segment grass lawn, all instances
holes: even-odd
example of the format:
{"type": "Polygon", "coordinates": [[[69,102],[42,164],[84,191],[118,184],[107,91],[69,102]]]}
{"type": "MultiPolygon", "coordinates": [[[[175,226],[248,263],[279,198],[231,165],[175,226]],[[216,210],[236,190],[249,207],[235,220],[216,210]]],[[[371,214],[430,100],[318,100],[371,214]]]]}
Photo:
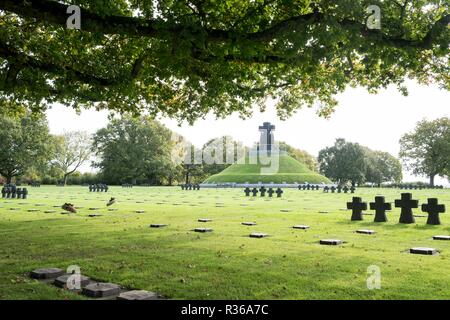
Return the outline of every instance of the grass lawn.
{"type": "MultiPolygon", "coordinates": [[[[416,224],[406,225],[398,224],[399,208],[388,214],[389,223],[373,223],[373,216],[366,216],[363,222],[350,222],[351,212],[341,210],[351,198],[351,194],[325,194],[320,191],[302,191],[286,188],[282,199],[245,197],[241,189],[203,189],[199,191],[183,191],[179,188],[155,187],[126,189],[111,186],[109,193],[90,193],[87,187],[31,187],[29,200],[0,199],[0,299],[83,299],[83,297],[28,278],[28,272],[36,268],[53,266],[66,269],[69,265],[80,265],[82,273],[95,279],[116,283],[127,287],[156,291],[171,299],[450,299],[450,241],[431,240],[433,235],[450,235],[450,214],[441,214],[442,226],[427,226],[425,217],[416,218],[416,224]],[[381,290],[368,290],[366,285],[367,269],[372,264],[381,268],[381,290]],[[414,246],[433,247],[441,251],[439,255],[433,256],[412,255],[404,252],[414,246]],[[68,201],[83,207],[76,215],[60,215],[61,209],[52,207],[68,201]],[[346,241],[342,246],[322,246],[317,243],[324,238],[336,238],[346,241]],[[108,211],[105,204],[111,196],[117,197],[116,211],[108,211]],[[196,227],[210,227],[215,230],[211,233],[201,234],[189,231],[196,227]],[[378,233],[374,235],[355,234],[355,229],[372,228],[378,233]],[[260,239],[248,238],[251,232],[269,233],[269,237],[260,239]],[[290,228],[296,224],[308,224],[311,228],[307,231],[290,228]],[[150,223],[168,223],[167,227],[158,229],[148,228],[150,223]],[[243,221],[256,221],[257,226],[242,226],[243,221]],[[197,223],[197,218],[211,218],[213,222],[197,223]],[[92,213],[99,213],[104,216],[92,218],[87,217],[92,213]],[[36,208],[39,212],[28,212],[36,208]],[[46,210],[57,210],[46,214],[46,210]],[[101,208],[91,211],[90,207],[101,208]]],[[[429,197],[436,197],[450,209],[450,190],[418,190],[411,193],[422,203],[429,197]]],[[[401,190],[359,189],[356,194],[369,202],[380,192],[390,202],[400,196],[401,190]]]]}

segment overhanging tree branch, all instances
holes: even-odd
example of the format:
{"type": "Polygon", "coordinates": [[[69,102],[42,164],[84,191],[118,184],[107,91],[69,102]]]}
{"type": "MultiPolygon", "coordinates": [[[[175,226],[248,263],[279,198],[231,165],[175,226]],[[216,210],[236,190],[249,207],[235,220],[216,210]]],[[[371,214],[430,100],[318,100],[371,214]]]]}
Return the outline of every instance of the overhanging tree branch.
{"type": "MultiPolygon", "coordinates": [[[[317,24],[330,18],[344,29],[359,29],[362,36],[372,40],[376,38],[388,44],[401,47],[409,46],[419,48],[429,48],[439,33],[444,30],[450,22],[450,14],[444,15],[436,22],[422,39],[408,39],[386,35],[379,30],[369,30],[363,23],[349,19],[337,19],[325,13],[314,10],[313,12],[289,18],[260,31],[251,33],[244,33],[234,30],[224,30],[216,29],[208,30],[199,24],[198,26],[185,26],[181,24],[172,23],[159,19],[146,19],[114,15],[103,16],[85,9],[81,8],[82,26],[83,31],[105,34],[117,34],[158,38],[164,38],[168,33],[176,35],[186,31],[195,34],[201,31],[205,32],[208,41],[228,41],[240,38],[250,41],[261,42],[271,41],[290,26],[299,27],[317,24]]],[[[65,27],[67,17],[66,10],[68,6],[51,0],[29,0],[25,1],[9,0],[0,0],[0,10],[14,13],[24,18],[31,18],[45,23],[49,23],[65,27]]]]}
{"type": "MultiPolygon", "coordinates": [[[[44,62],[34,57],[21,52],[4,42],[0,41],[0,56],[9,62],[8,74],[7,74],[5,86],[12,86],[16,83],[16,78],[21,68],[29,67],[53,74],[68,74],[68,76],[76,80],[86,83],[96,84],[102,86],[110,86],[125,81],[124,77],[112,78],[105,78],[96,76],[90,73],[81,72],[68,65],[61,66],[50,62],[44,62]],[[20,64],[16,62],[20,60],[20,64]]],[[[132,69],[128,77],[128,80],[132,80],[138,77],[144,61],[147,56],[143,54],[135,60],[132,66],[132,69]]]]}

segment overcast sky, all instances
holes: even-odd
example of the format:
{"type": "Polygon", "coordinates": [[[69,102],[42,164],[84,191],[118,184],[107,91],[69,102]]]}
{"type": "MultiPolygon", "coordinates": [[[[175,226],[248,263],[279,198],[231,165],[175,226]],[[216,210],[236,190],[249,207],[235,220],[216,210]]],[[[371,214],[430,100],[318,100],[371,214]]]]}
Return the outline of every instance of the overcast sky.
{"type": "MultiPolygon", "coordinates": [[[[263,113],[256,111],[252,117],[246,120],[240,119],[236,114],[221,120],[217,120],[212,116],[203,120],[199,120],[192,126],[183,123],[180,127],[176,121],[164,118],[159,119],[169,128],[183,135],[195,145],[200,146],[211,138],[229,135],[249,146],[259,139],[258,126],[267,120],[275,125],[275,140],[284,141],[297,148],[305,150],[317,157],[320,149],[333,144],[335,139],[341,137],[353,142],[357,142],[372,149],[386,151],[398,157],[399,141],[401,135],[413,129],[417,122],[425,118],[429,120],[450,115],[450,93],[433,86],[420,86],[413,82],[408,82],[409,96],[403,97],[393,86],[374,95],[369,94],[363,89],[348,89],[337,97],[339,102],[335,112],[329,120],[318,117],[315,109],[302,109],[293,116],[285,121],[279,120],[276,116],[272,101],[268,101],[267,111],[263,113]]],[[[47,112],[51,132],[55,134],[75,130],[85,130],[92,133],[107,124],[107,112],[99,112],[91,110],[85,111],[79,116],[72,110],[57,105],[47,112]]],[[[420,180],[404,172],[405,180],[420,180]]],[[[436,183],[446,183],[447,181],[440,180],[436,183]]]]}

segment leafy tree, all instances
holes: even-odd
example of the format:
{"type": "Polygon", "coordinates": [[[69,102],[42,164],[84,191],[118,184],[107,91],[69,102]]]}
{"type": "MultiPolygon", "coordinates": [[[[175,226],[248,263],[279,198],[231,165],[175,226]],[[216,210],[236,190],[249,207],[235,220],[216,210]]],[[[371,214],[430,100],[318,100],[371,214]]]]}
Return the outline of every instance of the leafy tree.
{"type": "Polygon", "coordinates": [[[125,116],[119,119],[117,118],[111,120],[107,127],[99,130],[95,134],[93,138],[93,150],[99,158],[98,162],[94,162],[94,166],[99,168],[106,182],[111,183],[121,183],[130,182],[134,184],[139,180],[144,179],[147,183],[158,184],[169,175],[169,171],[173,168],[172,164],[171,153],[173,142],[171,139],[171,131],[159,123],[147,117],[134,118],[129,116],[125,116]]]}
{"type": "Polygon", "coordinates": [[[300,162],[305,164],[309,169],[313,171],[318,172],[318,164],[317,159],[307,152],[293,147],[284,142],[280,142],[279,144],[280,146],[280,150],[285,150],[289,156],[293,157],[295,159],[300,162]]]}
{"type": "Polygon", "coordinates": [[[240,157],[244,157],[246,149],[241,142],[236,141],[230,136],[222,136],[224,137],[215,138],[210,140],[203,145],[202,149],[203,155],[211,159],[203,159],[203,172],[205,177],[216,174],[222,171],[232,164],[237,162],[240,157]],[[222,151],[222,155],[217,155],[216,152],[219,152],[222,151]],[[215,163],[207,163],[212,161],[213,159],[215,163]]]}
{"type": "Polygon", "coordinates": [[[436,176],[449,176],[450,170],[450,119],[445,117],[431,121],[423,120],[418,122],[413,132],[403,135],[400,140],[400,156],[403,160],[406,166],[415,174],[428,176],[430,180],[430,185],[434,186],[434,180],[436,176]]]}
{"type": "Polygon", "coordinates": [[[365,180],[375,183],[379,186],[384,182],[393,182],[397,183],[401,182],[402,178],[402,168],[401,164],[397,158],[386,152],[378,151],[373,151],[368,148],[364,148],[365,150],[366,163],[367,165],[366,169],[365,180]]]}
{"type": "Polygon", "coordinates": [[[365,182],[365,176],[367,168],[367,164],[365,156],[365,152],[363,147],[356,143],[346,142],[345,139],[338,138],[333,146],[320,150],[318,158],[320,172],[332,180],[340,184],[345,184],[346,182],[350,182],[353,184],[365,182]]]}
{"type": "Polygon", "coordinates": [[[172,1],[154,0],[83,0],[69,1],[81,6],[81,30],[66,30],[68,1],[40,0],[5,0],[0,2],[0,98],[7,107],[14,109],[17,105],[6,102],[25,102],[33,111],[44,111],[51,103],[59,102],[77,109],[85,107],[140,113],[145,110],[152,116],[159,114],[192,122],[211,111],[220,117],[236,112],[248,117],[254,104],[263,107],[267,96],[277,97],[277,109],[281,117],[286,117],[302,106],[319,105],[319,114],[328,116],[337,103],[334,96],[349,86],[363,86],[372,93],[393,83],[405,94],[403,84],[406,77],[425,83],[433,81],[447,90],[450,86],[448,71],[448,51],[450,30],[447,26],[450,21],[449,2],[440,0],[339,0],[294,1],[270,0],[245,1],[239,0],[172,1]],[[381,7],[381,29],[369,29],[366,24],[369,15],[365,11],[369,4],[381,7]]]}
{"type": "Polygon", "coordinates": [[[52,163],[56,167],[60,169],[63,174],[63,184],[66,185],[68,176],[76,172],[84,163],[88,161],[91,156],[91,137],[87,132],[79,131],[74,131],[70,132],[67,132],[59,136],[55,137],[56,145],[55,158],[52,163]]]}
{"type": "Polygon", "coordinates": [[[20,176],[33,166],[39,167],[42,164],[50,160],[52,155],[48,142],[50,139],[47,122],[44,116],[33,116],[29,114],[19,118],[13,118],[6,116],[0,116],[0,174],[5,177],[7,183],[11,183],[13,177],[20,176]]]}

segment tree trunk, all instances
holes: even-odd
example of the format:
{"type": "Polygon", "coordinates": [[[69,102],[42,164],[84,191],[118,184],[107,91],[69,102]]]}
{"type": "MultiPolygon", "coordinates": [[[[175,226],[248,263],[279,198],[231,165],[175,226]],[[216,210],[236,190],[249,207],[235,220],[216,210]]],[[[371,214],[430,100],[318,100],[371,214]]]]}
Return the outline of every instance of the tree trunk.
{"type": "Polygon", "coordinates": [[[6,184],[11,184],[12,180],[13,177],[9,175],[10,176],[6,176],[6,184]]]}
{"type": "Polygon", "coordinates": [[[68,174],[64,174],[63,181],[63,186],[65,187],[67,184],[68,174]]]}
{"type": "Polygon", "coordinates": [[[432,186],[434,186],[434,181],[435,175],[433,174],[431,175],[430,176],[430,186],[434,187],[432,186]]]}
{"type": "Polygon", "coordinates": [[[189,173],[187,170],[185,177],[185,184],[189,184],[189,173]]]}

